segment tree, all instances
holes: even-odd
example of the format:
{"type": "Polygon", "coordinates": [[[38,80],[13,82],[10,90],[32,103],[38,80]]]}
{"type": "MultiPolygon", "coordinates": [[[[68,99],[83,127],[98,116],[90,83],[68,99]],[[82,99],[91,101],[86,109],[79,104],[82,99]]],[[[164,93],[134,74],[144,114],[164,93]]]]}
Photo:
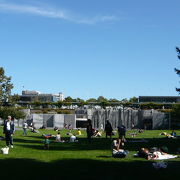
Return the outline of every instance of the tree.
{"type": "MultiPolygon", "coordinates": [[[[178,55],[178,59],[180,59],[180,50],[177,46],[176,49],[176,50],[178,54],[177,57],[178,55]]],[[[177,73],[180,77],[180,69],[175,68],[174,71],[175,69],[176,75],[177,73]]],[[[180,94],[180,88],[176,88],[176,92],[177,90],[180,94]]]]}
{"type": "Polygon", "coordinates": [[[11,94],[11,91],[13,87],[13,84],[11,82],[11,77],[9,77],[5,76],[5,72],[3,68],[4,67],[0,67],[0,104],[6,105],[7,104],[8,104],[11,94]]]}
{"type": "Polygon", "coordinates": [[[11,105],[13,105],[17,104],[20,99],[20,96],[17,94],[15,94],[11,96],[9,100],[11,103],[11,105]]]}
{"type": "Polygon", "coordinates": [[[70,103],[75,102],[75,100],[69,96],[65,98],[64,101],[65,102],[72,102],[70,103]]]}
{"type": "Polygon", "coordinates": [[[129,101],[129,102],[133,103],[137,103],[138,102],[138,98],[134,96],[135,97],[130,98],[129,101]]]}
{"type": "Polygon", "coordinates": [[[99,96],[97,100],[99,102],[108,102],[108,99],[104,98],[106,97],[100,96],[99,96]]]}
{"type": "Polygon", "coordinates": [[[179,129],[180,127],[180,104],[173,104],[171,114],[171,120],[172,118],[171,122],[171,126],[173,129],[177,129],[175,128],[179,129]]]}
{"type": "Polygon", "coordinates": [[[97,99],[93,98],[91,98],[85,101],[88,103],[92,103],[97,102],[97,99]]]}
{"type": "Polygon", "coordinates": [[[0,118],[5,119],[3,120],[7,119],[7,118],[9,115],[16,119],[24,119],[25,117],[25,113],[18,109],[13,107],[0,107],[0,118]]]}

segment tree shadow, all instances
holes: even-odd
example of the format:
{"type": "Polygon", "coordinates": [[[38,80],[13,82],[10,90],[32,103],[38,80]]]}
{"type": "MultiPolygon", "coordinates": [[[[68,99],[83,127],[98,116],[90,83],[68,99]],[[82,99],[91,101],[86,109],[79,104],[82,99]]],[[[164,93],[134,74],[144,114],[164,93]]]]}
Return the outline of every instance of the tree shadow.
{"type": "Polygon", "coordinates": [[[156,178],[161,179],[176,179],[180,176],[179,165],[180,167],[180,162],[168,161],[168,166],[166,169],[158,170],[154,169],[151,161],[132,161],[130,162],[126,161],[122,161],[122,159],[116,159],[116,161],[104,161],[100,160],[80,159],[60,159],[55,161],[47,162],[43,162],[34,160],[26,159],[0,159],[0,164],[1,174],[1,178],[12,179],[54,179],[52,180],[59,179],[71,179],[78,178],[79,180],[84,179],[90,180],[95,179],[111,180],[118,179],[152,179],[156,178]]]}
{"type": "MultiPolygon", "coordinates": [[[[112,140],[104,138],[94,138],[91,143],[88,142],[86,138],[78,138],[78,142],[76,143],[68,143],[69,139],[67,136],[66,138],[62,138],[67,142],[62,143],[58,143],[53,139],[50,144],[50,149],[48,149],[52,151],[55,150],[69,151],[92,150],[110,150],[111,148],[112,140]]],[[[180,140],[180,139],[159,138],[146,138],[142,140],[143,139],[139,138],[134,139],[138,142],[133,142],[131,138],[127,138],[124,149],[130,151],[137,151],[141,148],[144,147],[149,148],[154,147],[158,147],[167,146],[169,151],[169,153],[175,154],[177,152],[177,148],[179,148],[180,140]]],[[[34,136],[37,137],[37,140],[16,138],[14,140],[15,143],[20,143],[16,145],[21,146],[26,148],[37,149],[43,149],[43,141],[44,141],[43,137],[40,137],[34,136]]]]}

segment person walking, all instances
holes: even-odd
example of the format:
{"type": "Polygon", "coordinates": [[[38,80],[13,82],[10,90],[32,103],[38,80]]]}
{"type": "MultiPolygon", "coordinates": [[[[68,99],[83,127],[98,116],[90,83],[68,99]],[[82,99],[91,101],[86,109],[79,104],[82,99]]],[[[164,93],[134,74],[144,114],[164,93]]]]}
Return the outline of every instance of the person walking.
{"type": "Polygon", "coordinates": [[[26,121],[23,123],[23,135],[27,135],[27,131],[28,125],[26,121]]]}
{"type": "Polygon", "coordinates": [[[12,136],[14,132],[15,128],[14,130],[14,123],[12,122],[12,118],[13,117],[9,116],[8,116],[6,121],[5,119],[3,130],[4,135],[5,133],[6,145],[11,147],[12,149],[13,147],[13,136],[12,136]]]}

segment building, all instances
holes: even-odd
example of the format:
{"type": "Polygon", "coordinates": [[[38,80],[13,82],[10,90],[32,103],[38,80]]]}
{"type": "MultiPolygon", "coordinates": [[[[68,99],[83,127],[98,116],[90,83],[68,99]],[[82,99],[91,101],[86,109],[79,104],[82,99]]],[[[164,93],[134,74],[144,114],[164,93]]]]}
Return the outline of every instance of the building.
{"type": "Polygon", "coordinates": [[[180,103],[180,96],[139,96],[138,101],[140,103],[147,103],[151,102],[156,103],[180,103]]]}
{"type": "Polygon", "coordinates": [[[43,94],[38,91],[31,91],[25,90],[27,91],[22,91],[22,95],[20,95],[20,100],[18,101],[23,102],[33,102],[37,101],[44,102],[53,102],[62,101],[64,100],[64,96],[63,93],[53,94],[43,94]]]}

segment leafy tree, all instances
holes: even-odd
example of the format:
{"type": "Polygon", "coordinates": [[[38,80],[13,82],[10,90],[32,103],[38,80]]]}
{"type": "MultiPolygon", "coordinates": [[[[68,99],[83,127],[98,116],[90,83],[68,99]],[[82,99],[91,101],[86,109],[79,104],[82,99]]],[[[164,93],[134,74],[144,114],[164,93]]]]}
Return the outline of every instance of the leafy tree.
{"type": "Polygon", "coordinates": [[[54,104],[59,108],[61,108],[63,105],[63,101],[59,101],[54,104]]]}
{"type": "Polygon", "coordinates": [[[127,98],[125,98],[120,101],[123,103],[128,103],[129,102],[127,98]]]}
{"type": "Polygon", "coordinates": [[[99,96],[97,100],[99,102],[108,102],[108,99],[104,98],[106,97],[100,96],[99,96]]]}
{"type": "Polygon", "coordinates": [[[64,101],[65,102],[75,102],[75,100],[69,96],[65,98],[64,101]]]}
{"type": "MultiPolygon", "coordinates": [[[[177,57],[178,55],[178,59],[180,59],[180,50],[177,46],[176,49],[176,50],[178,54],[177,57]]],[[[174,69],[176,73],[180,76],[180,69],[174,68],[176,69],[174,69]]],[[[176,88],[176,92],[177,90],[180,94],[180,88],[176,88]]]]}
{"type": "Polygon", "coordinates": [[[109,99],[109,102],[119,102],[119,100],[112,98],[114,99],[109,99]]]}
{"type": "Polygon", "coordinates": [[[180,127],[180,104],[173,104],[172,110],[171,113],[172,118],[170,119],[172,119],[171,122],[172,123],[171,127],[174,129],[177,129],[175,128],[179,129],[180,127]]]}
{"type": "Polygon", "coordinates": [[[12,105],[17,104],[20,99],[20,96],[17,94],[15,94],[10,97],[10,101],[12,105]]]}
{"type": "Polygon", "coordinates": [[[3,120],[7,119],[7,118],[9,115],[15,118],[16,119],[24,119],[25,117],[25,116],[24,112],[23,112],[16,108],[12,107],[0,107],[0,118],[5,119],[3,120]]]}
{"type": "Polygon", "coordinates": [[[10,99],[11,93],[12,87],[13,89],[13,84],[11,82],[11,77],[7,77],[5,74],[5,72],[3,68],[4,67],[0,67],[0,104],[6,105],[6,103],[7,105],[10,99]]]}
{"type": "Polygon", "coordinates": [[[133,97],[129,99],[129,102],[133,103],[137,103],[138,102],[138,98],[137,97],[133,97]]]}
{"type": "Polygon", "coordinates": [[[90,103],[94,102],[97,102],[97,99],[93,98],[91,98],[86,101],[87,103],[92,102],[90,103]]]}

